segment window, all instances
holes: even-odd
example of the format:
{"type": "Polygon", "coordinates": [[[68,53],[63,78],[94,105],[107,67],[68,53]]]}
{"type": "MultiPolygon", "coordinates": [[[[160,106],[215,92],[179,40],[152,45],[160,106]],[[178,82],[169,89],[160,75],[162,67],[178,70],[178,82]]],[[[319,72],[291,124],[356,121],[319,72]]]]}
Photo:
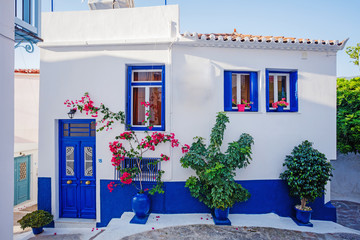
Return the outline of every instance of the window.
{"type": "Polygon", "coordinates": [[[127,112],[127,125],[131,127],[132,130],[149,130],[146,126],[153,125],[152,130],[165,130],[165,66],[128,66],[128,89],[127,112]],[[141,104],[143,102],[150,102],[150,122],[145,122],[146,116],[145,117],[146,111],[145,106],[141,104]]]}
{"type": "Polygon", "coordinates": [[[297,82],[297,70],[266,70],[266,108],[268,112],[276,111],[276,109],[272,107],[272,104],[278,101],[285,100],[289,105],[283,109],[284,111],[291,112],[298,112],[297,82]]]}
{"type": "MultiPolygon", "coordinates": [[[[161,162],[159,158],[143,158],[140,163],[141,171],[142,171],[141,180],[143,181],[156,182],[156,178],[157,178],[161,169],[161,162]]],[[[122,175],[121,170],[121,169],[138,167],[138,160],[135,158],[125,158],[122,162],[119,169],[115,166],[115,178],[119,180],[122,175]]],[[[135,181],[139,181],[140,179],[140,175],[138,174],[137,176],[132,179],[135,181]]]]}
{"type": "Polygon", "coordinates": [[[237,111],[237,104],[244,101],[248,102],[252,102],[251,107],[246,107],[245,111],[249,112],[250,111],[258,111],[258,83],[257,72],[246,72],[228,71],[224,71],[224,111],[237,111]]]}

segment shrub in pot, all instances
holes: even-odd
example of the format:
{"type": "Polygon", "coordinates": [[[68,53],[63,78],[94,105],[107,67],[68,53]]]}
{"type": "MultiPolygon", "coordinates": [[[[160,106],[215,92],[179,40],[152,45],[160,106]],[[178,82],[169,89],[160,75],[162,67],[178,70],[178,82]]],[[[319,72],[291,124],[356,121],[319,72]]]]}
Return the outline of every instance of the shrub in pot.
{"type": "Polygon", "coordinates": [[[312,143],[306,140],[294,148],[291,154],[287,156],[283,165],[287,167],[287,170],[280,174],[280,178],[286,181],[290,191],[290,195],[300,197],[301,205],[295,206],[297,220],[304,224],[309,223],[311,216],[312,209],[306,205],[308,201],[314,201],[316,197],[320,197],[324,194],[326,185],[332,175],[332,166],[323,153],[320,152],[312,147],[312,143]]]}
{"type": "Polygon", "coordinates": [[[250,193],[234,180],[236,169],[245,167],[250,163],[251,157],[251,146],[254,142],[252,137],[248,134],[242,134],[238,140],[228,144],[228,148],[224,154],[220,151],[226,126],[229,120],[225,113],[220,112],[216,118],[216,123],[211,132],[209,146],[204,145],[204,139],[200,137],[195,137],[190,149],[186,155],[181,158],[180,162],[184,168],[190,168],[194,170],[196,175],[188,178],[185,186],[189,188],[191,195],[212,209],[215,209],[215,216],[220,219],[223,218],[227,219],[227,215],[230,208],[237,202],[247,201],[250,197],[250,193]]]}
{"type": "Polygon", "coordinates": [[[37,210],[35,211],[27,214],[17,222],[20,223],[21,228],[24,229],[28,227],[31,227],[35,235],[40,233],[43,232],[43,226],[45,226],[49,224],[53,221],[53,215],[46,211],[42,210],[37,210]]]}

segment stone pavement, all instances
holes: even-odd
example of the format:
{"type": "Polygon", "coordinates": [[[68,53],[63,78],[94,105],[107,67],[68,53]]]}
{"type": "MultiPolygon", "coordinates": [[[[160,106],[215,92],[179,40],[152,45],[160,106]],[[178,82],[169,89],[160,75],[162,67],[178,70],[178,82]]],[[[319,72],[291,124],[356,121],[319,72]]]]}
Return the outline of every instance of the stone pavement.
{"type": "Polygon", "coordinates": [[[357,203],[348,201],[336,200],[332,200],[331,203],[336,207],[337,211],[337,223],[349,228],[355,229],[360,231],[360,203],[357,203]]]}

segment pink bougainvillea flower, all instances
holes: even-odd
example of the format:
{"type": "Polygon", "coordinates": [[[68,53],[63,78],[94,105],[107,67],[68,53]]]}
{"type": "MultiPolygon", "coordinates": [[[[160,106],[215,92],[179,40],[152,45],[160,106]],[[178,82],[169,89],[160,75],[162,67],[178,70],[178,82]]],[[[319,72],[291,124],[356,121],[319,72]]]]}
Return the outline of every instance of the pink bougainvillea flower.
{"type": "Polygon", "coordinates": [[[145,192],[149,190],[147,187],[146,189],[144,189],[145,192]]]}
{"type": "Polygon", "coordinates": [[[156,216],[156,218],[160,218],[160,216],[156,216]]]}
{"type": "Polygon", "coordinates": [[[126,172],[125,171],[121,177],[120,176],[120,181],[125,184],[131,184],[132,182],[131,174],[126,172]]]}
{"type": "Polygon", "coordinates": [[[153,129],[153,126],[150,126],[148,127],[150,131],[151,130],[153,129]]]}

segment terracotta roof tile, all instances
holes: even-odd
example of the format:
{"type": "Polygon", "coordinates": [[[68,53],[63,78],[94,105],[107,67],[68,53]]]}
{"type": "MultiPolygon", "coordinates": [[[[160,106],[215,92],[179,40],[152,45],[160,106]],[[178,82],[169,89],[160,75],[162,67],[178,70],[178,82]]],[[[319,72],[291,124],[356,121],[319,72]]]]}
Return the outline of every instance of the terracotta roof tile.
{"type": "Polygon", "coordinates": [[[40,70],[38,69],[15,69],[14,72],[17,73],[32,74],[39,74],[40,72],[40,70]]]}

